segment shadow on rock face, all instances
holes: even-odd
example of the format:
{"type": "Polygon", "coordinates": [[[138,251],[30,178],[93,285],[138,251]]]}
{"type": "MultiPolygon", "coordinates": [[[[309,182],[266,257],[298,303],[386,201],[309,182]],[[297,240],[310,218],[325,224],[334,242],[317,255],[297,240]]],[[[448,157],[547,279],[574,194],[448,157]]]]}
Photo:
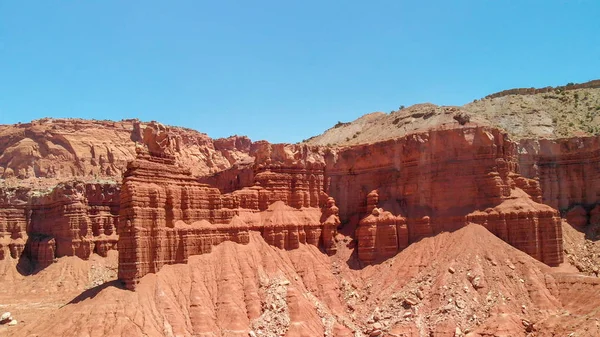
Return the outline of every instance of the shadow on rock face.
{"type": "Polygon", "coordinates": [[[119,280],[112,280],[114,281],[107,282],[86,290],[76,297],[71,300],[66,304],[73,304],[78,303],[87,299],[93,298],[98,294],[105,289],[110,287],[114,287],[120,289],[125,289],[123,283],[119,280]]]}
{"type": "Polygon", "coordinates": [[[17,271],[22,275],[24,276],[28,276],[37,273],[34,268],[33,264],[30,260],[29,258],[24,255],[21,255],[18,262],[16,266],[17,271]]]}

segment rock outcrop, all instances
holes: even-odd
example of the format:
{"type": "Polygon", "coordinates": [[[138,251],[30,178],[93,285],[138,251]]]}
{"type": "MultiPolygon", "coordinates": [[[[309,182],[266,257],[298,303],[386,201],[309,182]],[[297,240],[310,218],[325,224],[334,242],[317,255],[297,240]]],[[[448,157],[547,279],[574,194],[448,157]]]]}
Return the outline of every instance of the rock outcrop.
{"type": "Polygon", "coordinates": [[[60,184],[44,195],[27,189],[2,189],[3,194],[0,201],[0,259],[8,257],[8,250],[12,259],[19,259],[24,253],[39,269],[48,266],[56,257],[67,256],[77,256],[86,260],[93,252],[105,257],[108,250],[115,249],[117,241],[116,224],[118,220],[119,198],[119,186],[112,183],[87,183],[73,181],[60,184]]]}
{"type": "MultiPolygon", "coordinates": [[[[191,134],[150,122],[143,130],[140,122],[133,122],[127,138],[136,142],[137,159],[129,162],[121,189],[113,184],[84,182],[60,184],[51,192],[42,193],[5,188],[0,219],[2,255],[17,258],[24,252],[41,267],[46,266],[56,257],[72,255],[87,258],[93,252],[103,256],[118,245],[121,253],[120,277],[131,287],[145,274],[158,271],[165,264],[184,263],[190,255],[210,252],[211,247],[223,241],[245,242],[249,231],[258,230],[269,244],[284,249],[292,249],[303,243],[317,245],[332,255],[336,250],[334,235],[341,223],[356,229],[359,260],[369,263],[389,258],[415,241],[445,231],[453,231],[471,222],[482,224],[505,241],[550,265],[562,262],[559,213],[540,202],[563,198],[553,196],[555,189],[549,188],[551,173],[539,173],[545,158],[561,158],[561,151],[539,150],[553,147],[541,141],[534,151],[524,152],[500,130],[471,124],[435,129],[381,142],[340,148],[251,142],[242,136],[215,141],[190,139],[191,134]],[[223,165],[201,161],[219,171],[199,178],[188,150],[191,143],[213,154],[205,158],[223,158],[223,165]],[[521,164],[525,175],[519,175],[521,164]]],[[[589,223],[592,201],[569,196],[565,205],[584,204],[586,208],[580,218],[589,223]]],[[[569,155],[580,152],[567,146],[569,155]]]]}
{"type": "Polygon", "coordinates": [[[556,265],[562,262],[561,230],[559,213],[548,206],[540,204],[540,189],[535,180],[527,179],[518,175],[517,145],[499,130],[485,127],[433,130],[379,143],[343,148],[337,152],[334,159],[327,162],[328,193],[339,203],[341,219],[351,224],[358,224],[357,234],[360,260],[369,262],[395,254],[409,243],[446,231],[453,231],[471,222],[479,223],[504,240],[547,264],[556,265]]]}
{"type": "MultiPolygon", "coordinates": [[[[112,334],[236,335],[342,336],[506,334],[518,336],[539,333],[586,333],[598,336],[596,296],[600,288],[596,241],[600,234],[600,137],[577,137],[549,140],[522,137],[562,134],[582,129],[556,117],[570,110],[574,121],[589,124],[588,135],[596,132],[597,81],[559,88],[519,89],[495,94],[468,107],[439,107],[425,103],[391,113],[372,113],[350,123],[339,123],[323,135],[299,144],[272,144],[237,136],[215,140],[192,130],[130,120],[120,122],[46,119],[13,126],[0,126],[0,273],[4,286],[1,299],[9,311],[0,322],[20,322],[11,332],[18,336],[42,333],[58,335],[92,334],[108,322],[112,334]],[[41,294],[51,298],[32,311],[28,300],[41,294]],[[553,100],[561,107],[546,105],[554,113],[537,113],[537,104],[553,100]],[[573,266],[589,276],[567,274],[573,266]],[[133,292],[121,290],[117,277],[133,292]],[[511,114],[499,113],[506,103],[511,114]],[[564,102],[579,108],[576,115],[564,102]],[[37,314],[51,312],[43,321],[37,314]]],[[[0,334],[10,328],[0,323],[0,334]]]]}
{"type": "Polygon", "coordinates": [[[25,188],[8,188],[4,189],[0,189],[0,260],[8,258],[19,259],[25,248],[25,243],[27,239],[27,213],[28,215],[27,206],[28,194],[29,190],[25,188]]]}
{"type": "Polygon", "coordinates": [[[550,86],[542,88],[518,88],[506,90],[492,94],[486,96],[487,99],[497,98],[510,95],[531,95],[547,93],[552,92],[557,92],[568,90],[585,89],[590,88],[600,88],[600,80],[593,80],[586,82],[577,84],[573,83],[563,86],[552,87],[550,86]]]}
{"type": "Polygon", "coordinates": [[[251,143],[247,137],[235,137],[214,141],[204,134],[186,128],[170,128],[171,138],[156,140],[157,134],[145,133],[145,123],[135,120],[123,120],[119,122],[47,118],[17,125],[0,125],[0,260],[9,256],[17,260],[24,254],[39,268],[47,267],[56,257],[72,255],[87,259],[92,252],[105,257],[108,250],[115,249],[118,239],[116,230],[119,210],[120,180],[128,162],[135,159],[136,147],[148,146],[152,152],[167,139],[172,154],[180,164],[190,167],[193,174],[198,175],[220,171],[233,165],[236,161],[245,162],[250,160],[246,149],[251,143]]]}
{"type": "MultiPolygon", "coordinates": [[[[41,186],[48,187],[73,178],[81,180],[103,178],[119,182],[128,162],[136,158],[136,144],[141,146],[146,141],[143,132],[147,123],[134,119],[124,120],[118,122],[75,119],[57,119],[47,118],[14,125],[0,125],[0,179],[18,179],[23,182],[29,182],[36,188],[41,186]]],[[[169,129],[173,136],[174,154],[179,161],[189,166],[195,175],[214,173],[230,167],[237,160],[245,159],[243,147],[252,142],[244,137],[232,137],[232,140],[213,140],[205,134],[189,129],[174,127],[169,129]]]]}
{"type": "Polygon", "coordinates": [[[264,165],[258,165],[254,175],[255,185],[223,195],[217,188],[199,182],[188,169],[177,166],[174,154],[175,141],[168,128],[158,124],[150,124],[144,131],[144,140],[149,150],[138,148],[138,158],[129,163],[123,179],[119,220],[119,277],[131,290],[144,274],[157,272],[163,265],[187,262],[188,256],[209,253],[213,246],[227,240],[243,244],[248,243],[249,230],[260,231],[266,242],[281,249],[295,249],[301,242],[323,247],[330,252],[334,251],[332,242],[339,220],[334,200],[323,194],[323,165],[312,164],[306,160],[300,160],[288,166],[285,161],[296,158],[283,146],[264,144],[257,153],[258,157],[265,156],[264,165]]]}
{"type": "Polygon", "coordinates": [[[600,161],[600,137],[580,137],[574,138],[551,140],[542,139],[536,140],[522,140],[519,144],[519,160],[523,176],[539,180],[543,203],[564,212],[577,205],[591,208],[600,201],[600,175],[598,169],[600,161]]]}
{"type": "MultiPolygon", "coordinates": [[[[54,247],[56,257],[67,256],[77,256],[86,260],[93,252],[105,257],[107,250],[116,249],[117,238],[116,227],[118,219],[119,195],[119,186],[111,183],[86,183],[74,182],[59,184],[50,194],[32,198],[29,233],[31,247],[29,252],[30,256],[44,256],[50,248],[44,248],[40,251],[35,249],[37,247],[50,245],[54,247]]],[[[39,261],[38,257],[33,259],[39,261]]]]}

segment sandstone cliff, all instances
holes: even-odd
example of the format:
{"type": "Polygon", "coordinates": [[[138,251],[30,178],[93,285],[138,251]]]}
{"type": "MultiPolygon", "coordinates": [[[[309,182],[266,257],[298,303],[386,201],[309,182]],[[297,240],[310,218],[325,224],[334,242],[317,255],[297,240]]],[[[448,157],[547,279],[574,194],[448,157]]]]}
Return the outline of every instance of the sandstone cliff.
{"type": "MultiPolygon", "coordinates": [[[[198,178],[188,164],[190,159],[181,132],[153,123],[131,132],[139,143],[136,160],[129,163],[121,189],[100,184],[86,183],[79,187],[63,184],[46,196],[6,200],[4,213],[5,225],[3,246],[17,259],[21,250],[40,266],[46,266],[55,257],[71,255],[87,258],[92,251],[102,255],[117,245],[121,253],[121,276],[131,287],[145,274],[158,271],[162,265],[185,262],[190,255],[210,252],[212,246],[226,240],[244,243],[250,230],[261,231],[269,243],[284,249],[297,247],[298,242],[313,243],[333,254],[333,234],[339,225],[356,231],[359,259],[367,263],[389,258],[413,242],[446,231],[453,231],[471,222],[480,223],[507,242],[551,266],[562,262],[559,212],[540,203],[547,200],[548,183],[525,162],[525,153],[500,130],[454,119],[460,111],[450,110],[454,123],[387,141],[341,148],[252,142],[238,137],[215,141],[214,152],[222,154],[229,166],[215,173],[198,178]],[[520,176],[519,163],[524,163],[527,178],[520,176]],[[280,201],[287,209],[271,206],[280,201]]],[[[543,157],[530,155],[534,163],[541,162],[543,157]]],[[[568,205],[582,202],[574,199],[568,205]]]]}
{"type": "Polygon", "coordinates": [[[73,181],[68,183],[61,183],[46,194],[31,193],[29,189],[3,189],[0,198],[0,260],[7,257],[9,250],[11,259],[18,259],[23,255],[31,260],[38,269],[48,266],[59,256],[76,256],[87,259],[93,252],[105,257],[109,249],[116,249],[117,238],[116,227],[119,205],[119,186],[115,184],[86,183],[73,181]]]}
{"type": "MultiPolygon", "coordinates": [[[[120,185],[127,163],[135,158],[136,147],[149,147],[148,135],[144,135],[145,123],[135,120],[124,120],[119,122],[49,118],[16,125],[0,125],[0,260],[8,256],[18,260],[24,252],[37,268],[47,267],[56,257],[71,256],[88,258],[93,252],[105,257],[107,250],[116,249],[119,206],[120,185]]],[[[173,154],[180,166],[187,166],[194,175],[206,174],[225,169],[239,162],[243,163],[253,159],[247,155],[250,139],[243,137],[233,137],[214,141],[204,134],[184,128],[170,128],[173,154]]]]}
{"type": "Polygon", "coordinates": [[[506,134],[497,129],[469,124],[460,126],[455,127],[443,127],[382,142],[337,148],[331,148],[302,145],[282,145],[258,144],[249,151],[255,159],[254,164],[228,169],[204,180],[226,191],[230,191],[232,186],[242,188],[255,181],[267,189],[274,191],[275,200],[286,200],[298,206],[312,204],[310,196],[316,193],[313,185],[335,199],[344,228],[356,229],[359,258],[364,262],[370,263],[393,256],[411,243],[444,231],[454,231],[472,222],[481,224],[504,240],[547,264],[556,265],[562,263],[562,238],[559,212],[542,203],[539,181],[519,176],[517,144],[510,140],[506,134]],[[313,171],[310,175],[298,170],[298,161],[306,157],[313,171]]]}
{"type": "Polygon", "coordinates": [[[256,154],[257,160],[264,164],[257,166],[253,186],[222,195],[219,189],[198,182],[190,170],[176,166],[176,139],[169,129],[157,124],[150,124],[144,131],[144,138],[149,150],[139,149],[137,159],[129,163],[123,179],[119,220],[119,277],[131,290],[145,274],[158,272],[164,265],[187,262],[191,255],[211,253],[212,247],[226,241],[248,244],[250,230],[260,231],[267,243],[282,249],[294,249],[305,243],[323,247],[332,253],[333,239],[339,221],[334,200],[323,193],[323,165],[312,163],[301,153],[294,153],[284,146],[272,146],[267,143],[256,154]]]}

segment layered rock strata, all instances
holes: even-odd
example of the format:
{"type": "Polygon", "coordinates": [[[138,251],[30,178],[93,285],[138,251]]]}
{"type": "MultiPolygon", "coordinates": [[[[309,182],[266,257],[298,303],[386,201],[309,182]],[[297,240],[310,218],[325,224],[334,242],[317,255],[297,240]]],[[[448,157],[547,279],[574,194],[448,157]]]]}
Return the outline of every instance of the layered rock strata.
{"type": "Polygon", "coordinates": [[[225,241],[247,244],[250,230],[260,231],[266,242],[281,249],[293,249],[304,243],[322,246],[330,253],[334,252],[333,238],[339,221],[337,208],[334,200],[322,192],[323,166],[308,164],[304,161],[288,166],[277,160],[277,150],[272,151],[269,143],[266,150],[272,160],[257,168],[253,176],[255,185],[224,194],[217,188],[199,182],[189,169],[177,166],[174,154],[176,150],[168,129],[157,125],[151,125],[144,132],[145,143],[149,145],[147,151],[139,148],[137,159],[129,163],[123,179],[119,220],[119,277],[129,289],[133,289],[140,278],[146,274],[156,272],[164,265],[187,262],[188,256],[210,252],[213,246],[225,241]]]}
{"type": "Polygon", "coordinates": [[[565,212],[571,208],[578,205],[589,208],[600,202],[600,137],[580,137],[552,140],[541,139],[537,140],[522,140],[519,144],[519,160],[522,174],[526,177],[539,180],[543,203],[565,212]]]}
{"type": "MultiPolygon", "coordinates": [[[[136,158],[135,146],[144,144],[144,132],[146,124],[159,125],[153,122],[147,123],[134,119],[118,121],[108,121],[73,119],[60,119],[46,118],[26,123],[21,123],[14,125],[0,125],[0,179],[15,180],[15,185],[19,181],[29,181],[36,186],[53,186],[58,183],[73,179],[104,178],[119,182],[128,162],[136,158]]],[[[219,140],[213,140],[205,134],[186,128],[174,127],[170,129],[176,150],[174,154],[179,162],[186,163],[196,175],[214,173],[230,167],[236,162],[246,160],[246,152],[251,142],[247,137],[235,137],[219,140]]]]}
{"type": "Polygon", "coordinates": [[[28,213],[27,208],[28,194],[29,190],[25,188],[14,188],[10,189],[0,189],[0,260],[8,258],[19,259],[25,248],[25,243],[28,237],[27,233],[28,213]]]}
{"type": "MultiPolygon", "coordinates": [[[[68,256],[77,256],[86,260],[93,252],[105,257],[108,250],[114,249],[118,239],[116,229],[118,218],[119,196],[119,186],[111,183],[82,183],[75,182],[61,184],[50,193],[39,197],[34,196],[32,200],[29,231],[31,248],[30,255],[36,260],[40,260],[38,255],[47,255],[48,253],[41,253],[33,248],[46,245],[54,245],[55,257],[68,256]]],[[[54,248],[47,248],[43,251],[51,250],[54,248]]]]}
{"type": "Polygon", "coordinates": [[[467,124],[457,128],[439,128],[377,143],[338,148],[253,142],[241,136],[205,143],[180,130],[176,132],[157,123],[151,123],[144,129],[136,121],[129,132],[131,140],[138,142],[137,159],[129,163],[120,192],[113,186],[92,183],[62,184],[52,193],[37,196],[19,197],[19,192],[5,188],[0,211],[0,243],[4,256],[18,257],[24,252],[41,265],[46,265],[58,256],[73,255],[86,258],[93,252],[104,255],[119,242],[121,255],[120,275],[131,288],[142,275],[156,271],[166,264],[185,262],[190,255],[208,252],[212,246],[226,240],[245,243],[249,229],[260,231],[270,244],[283,249],[292,249],[301,243],[317,244],[330,254],[335,253],[334,237],[336,228],[342,223],[356,229],[359,259],[368,263],[390,257],[411,243],[444,231],[453,231],[470,222],[480,223],[512,245],[551,265],[562,261],[558,212],[540,202],[567,209],[580,204],[585,211],[577,213],[579,221],[589,223],[596,202],[594,188],[596,139],[526,143],[518,145],[497,129],[467,124]],[[199,148],[207,148],[209,152],[201,161],[218,173],[198,179],[188,149],[193,142],[199,148]],[[571,189],[556,188],[555,179],[568,184],[566,177],[575,180],[571,189]],[[580,179],[592,181],[581,193],[580,179]],[[219,157],[219,163],[210,160],[219,157]]]}
{"type": "Polygon", "coordinates": [[[342,220],[352,224],[358,224],[357,233],[360,259],[366,263],[389,257],[405,247],[409,243],[445,231],[453,231],[471,222],[482,224],[499,237],[547,264],[556,265],[562,262],[561,230],[559,213],[551,207],[541,204],[540,189],[536,181],[519,176],[516,144],[512,142],[499,130],[483,127],[470,127],[458,129],[433,130],[379,143],[345,148],[336,153],[335,160],[327,162],[328,193],[335,198],[339,205],[342,220]]]}
{"type": "Polygon", "coordinates": [[[69,182],[60,184],[46,194],[42,194],[26,189],[3,189],[3,194],[0,200],[0,247],[2,251],[0,257],[6,258],[8,249],[11,258],[18,259],[24,254],[39,268],[47,267],[56,257],[67,256],[77,256],[86,260],[93,252],[105,257],[108,250],[115,249],[118,238],[116,232],[116,223],[118,219],[119,197],[119,186],[111,183],[95,183],[69,182]]]}

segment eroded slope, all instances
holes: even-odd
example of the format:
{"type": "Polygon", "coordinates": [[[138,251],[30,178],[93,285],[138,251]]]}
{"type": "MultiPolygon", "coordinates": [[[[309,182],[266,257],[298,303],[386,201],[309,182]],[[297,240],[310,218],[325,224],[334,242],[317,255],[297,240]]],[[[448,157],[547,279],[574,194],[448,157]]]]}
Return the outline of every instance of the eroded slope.
{"type": "Polygon", "coordinates": [[[600,132],[600,80],[583,83],[553,88],[532,89],[513,89],[490,95],[460,107],[438,106],[428,103],[415,105],[388,113],[378,112],[367,114],[354,121],[345,123],[340,122],[320,135],[307,139],[304,143],[318,145],[347,145],[367,143],[398,137],[414,132],[435,127],[456,126],[463,122],[467,122],[504,129],[514,141],[525,138],[554,138],[596,135],[600,132]]]}
{"type": "MultiPolygon", "coordinates": [[[[538,336],[564,335],[591,336],[600,333],[595,325],[597,302],[588,300],[599,296],[599,283],[596,278],[555,273],[552,269],[505,243],[477,224],[419,241],[384,263],[360,269],[350,268],[356,262],[349,238],[338,236],[338,254],[329,258],[314,246],[302,244],[297,250],[286,251],[267,244],[258,232],[252,233],[248,245],[225,242],[215,247],[211,253],[191,257],[188,263],[169,266],[143,277],[136,292],[122,289],[114,282],[91,289],[74,298],[59,299],[49,296],[39,299],[47,309],[37,311],[37,319],[30,316],[11,330],[13,336],[127,336],[136,335],[159,336],[249,336],[317,336],[453,336],[457,332],[471,336],[526,336],[533,332],[538,336]],[[583,308],[576,299],[584,293],[588,304],[583,308]]],[[[19,287],[25,299],[35,297],[32,287],[18,281],[8,287],[19,287]]],[[[25,312],[22,302],[5,307],[14,313],[25,312]]],[[[52,287],[51,274],[58,270],[49,268],[40,272],[52,287]]]]}

